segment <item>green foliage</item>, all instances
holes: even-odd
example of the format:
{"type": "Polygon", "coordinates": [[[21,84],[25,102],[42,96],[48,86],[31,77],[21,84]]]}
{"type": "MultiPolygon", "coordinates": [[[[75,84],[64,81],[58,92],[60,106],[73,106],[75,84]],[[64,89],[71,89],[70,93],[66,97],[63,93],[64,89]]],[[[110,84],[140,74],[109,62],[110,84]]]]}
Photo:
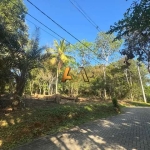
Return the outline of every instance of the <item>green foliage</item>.
{"type": "Polygon", "coordinates": [[[119,107],[117,99],[114,97],[113,99],[112,97],[112,102],[114,107],[118,108],[119,107]]]}
{"type": "MultiPolygon", "coordinates": [[[[23,0],[11,0],[13,1],[5,0],[1,0],[0,3],[0,27],[4,30],[0,30],[0,36],[1,34],[0,41],[2,41],[2,42],[1,46],[5,46],[5,48],[10,48],[6,50],[10,51],[9,50],[9,49],[16,48],[16,49],[20,48],[20,45],[25,44],[27,41],[27,27],[25,23],[25,20],[26,8],[22,1],[23,0]],[[15,5],[17,5],[21,8],[19,10],[18,7],[15,5]]],[[[0,50],[1,52],[2,50],[2,49],[0,50]]]]}
{"type": "MultiPolygon", "coordinates": [[[[39,47],[39,39],[38,30],[37,28],[35,38],[29,40],[27,27],[25,23],[25,17],[27,10],[22,0],[14,0],[10,1],[6,0],[1,0],[0,3],[0,72],[0,94],[5,92],[14,93],[21,96],[26,85],[25,92],[32,94],[34,93],[46,95],[45,94],[51,95],[58,92],[62,94],[66,94],[71,96],[78,95],[88,97],[92,95],[97,96],[104,100],[105,97],[110,98],[115,96],[118,99],[127,98],[142,99],[140,84],[137,73],[136,63],[134,61],[130,62],[131,65],[127,67],[124,64],[122,59],[111,64],[107,63],[100,65],[95,64],[90,66],[91,60],[93,58],[97,60],[102,58],[109,62],[109,58],[114,52],[118,50],[122,43],[122,40],[118,40],[114,41],[115,37],[113,34],[106,34],[105,32],[101,32],[98,34],[94,43],[82,40],[83,44],[77,43],[73,46],[65,43],[65,40],[59,41],[54,41],[53,48],[39,47]],[[60,83],[64,69],[69,66],[71,66],[71,71],[70,73],[73,79],[64,83],[60,83]],[[78,66],[84,66],[90,81],[91,82],[84,82],[81,73],[79,74],[78,66]],[[19,5],[20,9],[15,5],[15,4],[19,5]],[[88,46],[91,50],[87,49],[88,46]]],[[[135,32],[130,30],[129,37],[125,41],[125,51],[130,54],[131,51],[135,51],[140,55],[139,60],[142,60],[145,64],[149,56],[148,35],[144,42],[139,42],[144,40],[144,36],[139,35],[139,31],[135,32]],[[143,45],[144,49],[143,52],[139,51],[143,45]]],[[[143,15],[149,16],[148,12],[149,8],[146,0],[142,0],[140,3],[135,2],[125,15],[125,19],[114,26],[110,32],[130,29],[128,25],[133,21],[135,26],[130,26],[138,30],[136,22],[137,12],[141,10],[141,18],[145,19],[143,15]],[[121,25],[125,25],[125,28],[122,28],[121,25]]],[[[144,87],[149,82],[147,76],[146,78],[147,73],[143,64],[140,68],[144,87]]],[[[145,28],[146,24],[142,21],[142,33],[147,35],[149,33],[143,33],[143,31],[149,30],[149,28],[145,28]]],[[[127,35],[123,33],[117,33],[121,35],[127,35]]],[[[147,97],[149,96],[147,91],[146,93],[147,97]]],[[[119,39],[118,34],[116,39],[119,39]]]]}
{"type": "Polygon", "coordinates": [[[149,86],[145,86],[145,91],[147,102],[150,103],[150,86],[148,85],[149,86]]]}
{"type": "Polygon", "coordinates": [[[18,57],[15,63],[13,69],[12,67],[16,82],[16,94],[20,96],[22,96],[24,89],[26,83],[28,78],[29,78],[29,74],[31,70],[40,67],[42,67],[42,62],[49,57],[50,57],[50,53],[44,52],[46,51],[46,47],[39,47],[39,38],[38,31],[37,29],[35,39],[29,40],[28,43],[29,44],[24,47],[24,53],[18,57]]]}
{"type": "MultiPolygon", "coordinates": [[[[8,84],[12,84],[13,86],[13,75],[10,70],[12,69],[11,67],[15,66],[16,60],[21,54],[22,56],[23,50],[22,52],[22,47],[25,46],[28,40],[27,27],[25,23],[25,20],[26,8],[22,1],[23,0],[11,0],[13,1],[5,0],[1,0],[0,3],[0,72],[1,82],[0,86],[1,92],[5,91],[5,86],[8,84]],[[20,6],[21,9],[19,9],[12,3],[16,3],[16,5],[20,6]]],[[[11,85],[11,87],[10,90],[12,87],[11,85]]]]}
{"type": "Polygon", "coordinates": [[[122,66],[124,65],[123,60],[119,60],[118,62],[115,62],[109,65],[107,68],[106,73],[107,71],[106,80],[109,81],[106,85],[106,90],[107,90],[109,95],[112,97],[123,98],[127,96],[130,90],[127,82],[125,76],[124,72],[124,68],[122,66]]]}
{"type": "Polygon", "coordinates": [[[117,36],[116,39],[119,39],[124,38],[125,44],[125,48],[120,52],[124,55],[127,55],[127,59],[132,59],[136,56],[138,60],[141,61],[147,65],[148,67],[149,73],[150,71],[150,57],[149,59],[150,51],[149,45],[150,35],[150,5],[149,0],[145,0],[137,1],[139,0],[135,1],[134,1],[130,7],[124,14],[124,18],[118,21],[115,25],[110,27],[110,31],[107,32],[110,33],[117,32],[117,36]]]}
{"type": "MultiPolygon", "coordinates": [[[[140,31],[141,35],[143,31],[149,31],[150,20],[147,18],[150,18],[150,5],[149,0],[143,0],[139,1],[137,0],[135,1],[134,1],[124,14],[124,18],[120,20],[113,26],[111,26],[109,33],[117,32],[118,33],[116,39],[119,39],[123,37],[124,36],[128,36],[129,33],[134,33],[136,31],[140,31]]],[[[148,32],[142,34],[145,34],[142,36],[146,36],[145,38],[147,39],[150,33],[148,32]]]]}
{"type": "Polygon", "coordinates": [[[125,104],[120,104],[123,106],[128,107],[132,106],[131,107],[141,106],[142,107],[150,107],[150,103],[141,102],[137,101],[125,101],[125,104]]]}
{"type": "Polygon", "coordinates": [[[93,53],[94,55],[93,50],[94,52],[94,43],[86,41],[87,40],[84,40],[80,41],[84,44],[78,43],[80,42],[76,43],[73,47],[72,45],[72,49],[73,55],[77,56],[76,57],[76,62],[78,63],[78,67],[84,65],[82,66],[87,66],[91,63],[90,60],[94,57],[93,53]],[[89,49],[87,48],[88,46],[89,48],[89,49]],[[90,49],[92,50],[89,50],[90,49]]]}
{"type": "MultiPolygon", "coordinates": [[[[124,60],[123,59],[116,62],[115,62],[111,64],[107,67],[107,73],[106,80],[110,82],[107,85],[106,83],[106,87],[108,94],[112,97],[116,96],[115,97],[120,99],[125,98],[127,98],[137,100],[143,99],[142,94],[140,82],[137,68],[136,61],[132,60],[131,62],[130,60],[130,66],[128,67],[124,64],[124,60]]],[[[149,82],[148,76],[147,78],[148,73],[144,65],[143,64],[140,68],[143,84],[145,85],[149,82]]]]}
{"type": "MultiPolygon", "coordinates": [[[[62,85],[66,91],[67,88],[69,94],[70,92],[69,88],[73,94],[73,90],[74,91],[78,90],[78,95],[87,97],[93,95],[98,96],[102,99],[104,99],[104,94],[103,90],[105,86],[105,90],[106,88],[108,98],[115,97],[118,99],[124,99],[124,98],[137,100],[141,100],[143,99],[140,82],[137,68],[136,61],[133,60],[129,62],[131,64],[128,68],[124,63],[124,59],[122,59],[118,61],[111,64],[107,66],[106,71],[107,72],[106,77],[106,84],[104,83],[103,76],[103,67],[102,65],[98,66],[91,66],[85,67],[88,76],[90,81],[89,83],[84,82],[81,76],[72,71],[73,77],[78,77],[74,79],[76,80],[71,80],[66,82],[65,85],[63,82],[62,85]]],[[[145,86],[148,82],[149,84],[148,73],[144,65],[141,65],[140,69],[143,83],[145,86]]],[[[63,95],[63,90],[62,93],[63,95]]]]}
{"type": "Polygon", "coordinates": [[[108,61],[108,57],[112,55],[113,53],[119,49],[122,43],[122,41],[117,40],[114,42],[113,42],[115,38],[116,37],[112,34],[106,34],[105,32],[101,32],[97,35],[95,43],[96,45],[95,47],[97,56],[96,57],[100,59],[102,58],[103,59],[108,61]]]}

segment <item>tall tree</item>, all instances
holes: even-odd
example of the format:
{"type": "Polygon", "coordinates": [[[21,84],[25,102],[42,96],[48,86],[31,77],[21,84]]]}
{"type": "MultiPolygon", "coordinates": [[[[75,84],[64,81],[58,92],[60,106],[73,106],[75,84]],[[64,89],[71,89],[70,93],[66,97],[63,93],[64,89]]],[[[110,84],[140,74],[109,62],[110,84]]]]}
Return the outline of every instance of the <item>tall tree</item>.
{"type": "Polygon", "coordinates": [[[85,40],[80,41],[84,44],[79,43],[79,42],[77,43],[72,47],[74,55],[76,55],[76,62],[78,62],[78,65],[81,66],[85,66],[90,64],[91,63],[90,60],[94,57],[93,52],[88,49],[87,47],[90,47],[88,48],[93,49],[94,45],[92,42],[89,42],[85,40]]]}
{"type": "Polygon", "coordinates": [[[12,67],[13,73],[15,77],[16,83],[16,94],[20,96],[22,96],[23,91],[25,86],[25,84],[29,76],[29,72],[33,69],[38,67],[42,65],[42,61],[48,57],[49,57],[49,54],[47,53],[43,53],[44,50],[46,50],[46,47],[39,47],[39,39],[37,34],[36,37],[37,38],[30,40],[29,40],[28,44],[25,48],[24,46],[24,52],[22,54],[15,58],[15,61],[12,67]]]}
{"type": "Polygon", "coordinates": [[[150,73],[150,43],[149,45],[150,37],[150,4],[149,0],[143,0],[137,1],[139,0],[135,1],[134,1],[130,7],[124,14],[124,18],[120,20],[112,26],[111,26],[109,31],[107,32],[110,33],[117,32],[116,40],[117,39],[124,38],[125,40],[125,49],[122,49],[121,53],[124,55],[127,55],[127,59],[131,59],[135,57],[137,57],[139,61],[140,61],[144,62],[147,66],[150,73]]]}
{"type": "MultiPolygon", "coordinates": [[[[22,1],[23,0],[14,0],[10,1],[6,0],[1,0],[0,3],[0,63],[1,61],[0,70],[0,77],[3,81],[1,82],[5,83],[12,78],[12,74],[10,71],[14,63],[14,59],[15,57],[20,55],[23,51],[22,49],[26,44],[28,39],[27,28],[25,21],[26,8],[22,1]],[[20,9],[16,6],[17,4],[20,8],[20,9]]],[[[5,88],[5,84],[0,84],[1,89],[5,88]]]]}
{"type": "Polygon", "coordinates": [[[97,37],[95,42],[96,44],[96,50],[97,58],[102,59],[105,61],[103,66],[104,80],[104,98],[106,98],[106,90],[105,85],[106,87],[106,65],[108,64],[109,58],[111,55],[119,49],[122,43],[123,42],[118,40],[114,42],[113,41],[115,38],[115,36],[111,34],[109,35],[104,32],[100,32],[97,37]]]}
{"type": "Polygon", "coordinates": [[[10,1],[6,0],[2,0],[1,2],[0,0],[0,28],[3,30],[0,30],[0,36],[1,34],[0,41],[0,47],[2,47],[0,50],[1,51],[4,53],[5,52],[7,52],[14,51],[12,52],[19,51],[22,45],[22,48],[27,42],[28,38],[27,29],[27,27],[25,23],[26,8],[22,1],[23,0],[14,0],[10,1]]]}
{"type": "MultiPolygon", "coordinates": [[[[137,61],[133,60],[129,60],[131,65],[127,67],[124,63],[124,61],[123,59],[119,60],[119,61],[111,63],[107,68],[107,81],[109,81],[107,84],[106,88],[110,96],[115,96],[119,98],[128,98],[134,100],[141,100],[143,99],[141,87],[139,75],[137,67],[137,61]],[[127,73],[126,71],[127,69],[127,73]]],[[[148,76],[147,78],[148,73],[144,65],[142,64],[140,68],[141,77],[143,82],[143,86],[147,86],[146,85],[148,82],[148,76]]]]}
{"type": "Polygon", "coordinates": [[[56,95],[58,92],[58,79],[60,71],[60,67],[61,68],[63,64],[68,63],[66,62],[70,61],[71,57],[68,55],[66,53],[69,45],[66,44],[65,41],[66,40],[62,40],[62,42],[61,40],[59,44],[57,41],[54,41],[54,49],[53,58],[51,60],[51,64],[56,65],[56,85],[55,83],[56,91],[56,95]]]}

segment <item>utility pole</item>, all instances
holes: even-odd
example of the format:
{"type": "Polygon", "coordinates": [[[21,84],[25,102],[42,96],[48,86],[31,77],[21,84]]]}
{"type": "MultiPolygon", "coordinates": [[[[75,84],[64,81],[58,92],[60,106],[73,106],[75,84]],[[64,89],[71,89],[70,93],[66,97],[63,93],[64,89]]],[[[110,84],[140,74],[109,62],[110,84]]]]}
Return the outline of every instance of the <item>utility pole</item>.
{"type": "Polygon", "coordinates": [[[147,102],[144,89],[142,80],[139,66],[141,65],[138,63],[137,64],[137,65],[139,76],[140,81],[143,95],[144,102],[147,103],[147,102]]]}

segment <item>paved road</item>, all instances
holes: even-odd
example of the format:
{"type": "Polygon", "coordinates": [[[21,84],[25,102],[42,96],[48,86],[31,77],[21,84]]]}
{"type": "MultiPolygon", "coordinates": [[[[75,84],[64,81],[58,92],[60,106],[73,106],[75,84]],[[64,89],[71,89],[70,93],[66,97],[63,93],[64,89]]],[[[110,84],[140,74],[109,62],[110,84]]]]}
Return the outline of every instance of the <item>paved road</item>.
{"type": "Polygon", "coordinates": [[[125,113],[106,119],[99,120],[76,127],[66,132],[61,133],[57,134],[54,136],[49,136],[42,138],[36,140],[17,149],[15,150],[136,150],[134,149],[143,150],[150,150],[150,108],[145,108],[140,107],[136,108],[127,108],[125,109],[125,113]]]}

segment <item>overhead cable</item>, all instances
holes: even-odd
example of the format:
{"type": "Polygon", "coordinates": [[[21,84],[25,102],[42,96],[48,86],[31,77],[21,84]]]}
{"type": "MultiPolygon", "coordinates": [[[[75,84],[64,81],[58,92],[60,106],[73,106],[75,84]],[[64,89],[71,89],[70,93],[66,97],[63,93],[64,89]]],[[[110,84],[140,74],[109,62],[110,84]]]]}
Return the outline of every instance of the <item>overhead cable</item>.
{"type": "MultiPolygon", "coordinates": [[[[35,5],[29,0],[26,0],[39,11],[49,19],[59,27],[71,36],[81,44],[88,49],[97,55],[95,52],[96,51],[94,51],[83,43],[81,41],[68,31],[55,21],[45,13],[39,8],[35,5]]],[[[102,59],[107,62],[105,59],[101,58],[102,59]]]]}
{"type": "Polygon", "coordinates": [[[48,32],[42,28],[38,26],[34,23],[28,19],[26,19],[27,21],[31,23],[45,32],[51,36],[55,38],[60,41],[60,39],[48,32]]]}
{"type": "Polygon", "coordinates": [[[84,16],[86,20],[96,28],[96,30],[100,31],[99,28],[99,27],[87,14],[75,0],[74,1],[73,3],[72,0],[69,0],[74,7],[84,16]],[[77,4],[76,6],[74,3],[74,2],[77,4]]]}
{"type": "MultiPolygon", "coordinates": [[[[28,15],[35,20],[45,27],[52,32],[62,39],[65,39],[66,42],[71,45],[77,49],[79,48],[76,48],[76,46],[72,44],[67,40],[57,33],[43,23],[27,12],[26,11],[27,15],[28,15]]],[[[80,41],[81,44],[86,47],[91,51],[96,54],[93,50],[88,47],[80,41]]],[[[9,1],[12,3],[17,6],[17,7],[21,9],[21,7],[14,3],[15,2],[9,1]]],[[[91,58],[99,63],[97,60],[91,57],[91,58]]],[[[102,59],[106,61],[106,60],[102,58],[102,59]]]]}

